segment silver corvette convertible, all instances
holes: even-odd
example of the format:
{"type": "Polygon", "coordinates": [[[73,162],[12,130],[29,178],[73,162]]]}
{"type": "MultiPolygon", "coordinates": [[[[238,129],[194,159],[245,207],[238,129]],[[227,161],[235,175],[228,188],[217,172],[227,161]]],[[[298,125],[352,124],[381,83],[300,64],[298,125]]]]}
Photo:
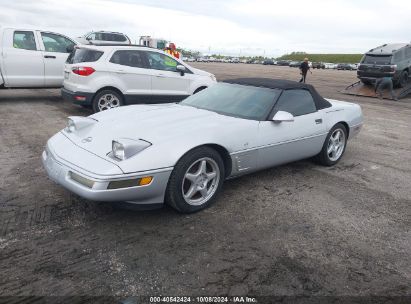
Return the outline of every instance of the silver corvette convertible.
{"type": "Polygon", "coordinates": [[[358,133],[363,123],[361,108],[356,104],[322,98],[312,86],[289,81],[257,78],[259,79],[238,79],[219,83],[188,98],[177,104],[136,105],[118,108],[94,114],[88,117],[69,117],[66,127],[49,139],[41,158],[50,178],[69,190],[87,199],[98,201],[122,201],[146,205],[167,203],[181,212],[194,212],[209,206],[222,187],[224,180],[282,164],[313,157],[322,165],[330,166],[336,164],[342,157],[346,148],[347,141],[358,133]]]}

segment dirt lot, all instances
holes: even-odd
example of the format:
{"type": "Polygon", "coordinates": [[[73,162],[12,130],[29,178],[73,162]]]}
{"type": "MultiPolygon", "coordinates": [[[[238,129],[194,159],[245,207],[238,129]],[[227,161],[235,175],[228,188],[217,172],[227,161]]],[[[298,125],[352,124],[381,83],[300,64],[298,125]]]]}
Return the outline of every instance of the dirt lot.
{"type": "MultiPolygon", "coordinates": [[[[355,80],[355,71],[316,70],[307,78],[325,97],[355,101],[361,104],[365,117],[365,125],[360,135],[351,141],[341,162],[333,168],[323,168],[309,161],[302,161],[228,181],[215,205],[200,213],[189,215],[178,214],[169,208],[151,211],[133,211],[115,208],[109,204],[90,202],[71,194],[49,180],[41,164],[40,156],[47,139],[64,126],[68,115],[89,115],[90,111],[62,101],[57,90],[0,90],[0,295],[7,295],[232,295],[271,295],[284,296],[303,295],[326,296],[411,296],[411,98],[396,102],[342,95],[338,91],[355,80]]],[[[218,79],[261,76],[298,80],[298,69],[256,65],[203,63],[194,65],[214,73],[218,79]]]]}

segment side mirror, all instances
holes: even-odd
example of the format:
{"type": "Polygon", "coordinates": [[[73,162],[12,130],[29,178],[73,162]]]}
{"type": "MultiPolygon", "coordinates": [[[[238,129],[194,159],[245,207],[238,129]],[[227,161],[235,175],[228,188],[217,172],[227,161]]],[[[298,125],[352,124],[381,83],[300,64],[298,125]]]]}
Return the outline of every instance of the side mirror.
{"type": "Polygon", "coordinates": [[[181,65],[177,65],[176,68],[176,70],[180,72],[181,74],[181,76],[183,76],[186,70],[185,66],[181,65]]]}
{"type": "Polygon", "coordinates": [[[87,37],[86,38],[87,41],[89,41],[93,39],[89,36],[87,37]]]}
{"type": "Polygon", "coordinates": [[[292,122],[294,121],[294,117],[291,113],[283,111],[278,111],[274,116],[272,119],[273,122],[278,122],[276,123],[285,122],[292,122]]]}

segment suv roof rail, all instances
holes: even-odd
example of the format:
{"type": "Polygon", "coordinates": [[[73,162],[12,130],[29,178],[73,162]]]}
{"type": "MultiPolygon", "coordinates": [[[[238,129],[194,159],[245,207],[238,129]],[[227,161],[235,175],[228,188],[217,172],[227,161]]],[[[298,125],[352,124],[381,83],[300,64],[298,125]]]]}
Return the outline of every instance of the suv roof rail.
{"type": "Polygon", "coordinates": [[[391,43],[387,44],[384,44],[380,46],[370,49],[367,53],[373,53],[380,51],[380,53],[388,54],[392,54],[402,49],[411,45],[411,44],[401,43],[391,43]]]}
{"type": "Polygon", "coordinates": [[[124,33],[120,32],[109,31],[103,30],[99,30],[97,31],[92,31],[90,32],[97,33],[105,33],[120,34],[125,35],[124,33]]]}
{"type": "Polygon", "coordinates": [[[112,43],[108,43],[94,44],[90,42],[89,44],[84,44],[84,46],[90,45],[95,46],[114,46],[131,47],[141,47],[145,48],[161,50],[162,49],[156,49],[158,48],[143,45],[135,44],[128,44],[112,43]]]}

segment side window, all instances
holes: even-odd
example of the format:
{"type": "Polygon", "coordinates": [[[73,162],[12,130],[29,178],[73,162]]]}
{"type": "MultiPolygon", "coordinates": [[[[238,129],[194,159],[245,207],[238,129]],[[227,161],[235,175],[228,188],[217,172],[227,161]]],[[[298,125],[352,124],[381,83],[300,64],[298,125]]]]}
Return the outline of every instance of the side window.
{"type": "Polygon", "coordinates": [[[110,41],[122,41],[118,39],[122,38],[121,37],[121,36],[116,34],[110,33],[100,33],[101,38],[97,40],[110,41]]]}
{"type": "Polygon", "coordinates": [[[282,93],[280,98],[277,103],[276,108],[279,111],[285,111],[297,116],[303,115],[315,112],[317,111],[311,94],[308,90],[298,89],[293,89],[291,90],[286,90],[282,93]]]}
{"type": "Polygon", "coordinates": [[[112,39],[113,39],[111,34],[107,33],[100,33],[101,37],[102,38],[98,40],[108,41],[112,41],[112,39]]]}
{"type": "Polygon", "coordinates": [[[140,51],[130,50],[120,50],[115,52],[112,56],[110,60],[111,63],[128,66],[132,67],[143,68],[147,68],[144,52],[140,51]]]}
{"type": "Polygon", "coordinates": [[[104,40],[104,36],[103,35],[105,34],[101,33],[97,32],[98,33],[94,33],[94,39],[92,40],[100,41],[104,40]]]}
{"type": "Polygon", "coordinates": [[[87,36],[87,40],[96,40],[96,34],[95,33],[91,33],[91,34],[87,36]]]}
{"type": "Polygon", "coordinates": [[[15,31],[13,37],[13,46],[14,48],[30,50],[37,50],[34,34],[32,31],[15,31]]]}
{"type": "Polygon", "coordinates": [[[68,53],[67,48],[70,47],[70,48],[74,47],[74,42],[73,42],[67,38],[60,35],[49,33],[43,33],[42,31],[41,35],[42,39],[45,49],[45,51],[50,52],[68,53]]]}
{"type": "Polygon", "coordinates": [[[113,41],[123,42],[127,40],[125,36],[118,34],[113,34],[113,41]]]}
{"type": "Polygon", "coordinates": [[[404,49],[397,51],[394,55],[394,61],[396,62],[404,60],[404,49]]]}
{"type": "Polygon", "coordinates": [[[154,52],[147,52],[149,64],[150,64],[151,69],[161,70],[177,72],[176,66],[180,64],[175,60],[170,57],[160,53],[154,52]]]}

